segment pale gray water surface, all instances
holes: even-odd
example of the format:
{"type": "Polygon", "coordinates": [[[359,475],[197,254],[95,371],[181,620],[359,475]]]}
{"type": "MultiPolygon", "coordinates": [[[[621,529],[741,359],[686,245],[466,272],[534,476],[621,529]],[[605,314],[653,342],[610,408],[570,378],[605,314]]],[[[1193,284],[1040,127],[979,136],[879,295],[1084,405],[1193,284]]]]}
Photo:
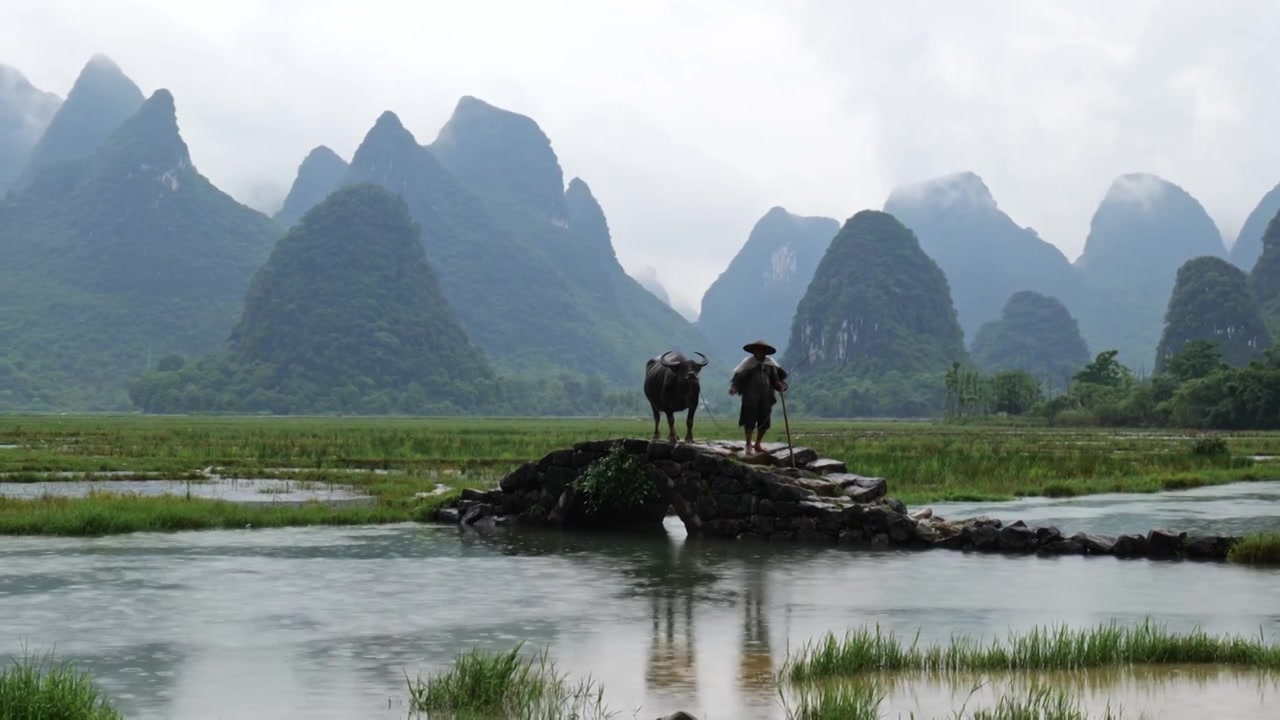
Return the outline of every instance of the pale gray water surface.
{"type": "Polygon", "coordinates": [[[985,503],[939,503],[930,506],[937,515],[951,520],[986,515],[1000,519],[1006,523],[1022,520],[1032,527],[1055,526],[1068,535],[1079,531],[1111,535],[1129,533],[1144,534],[1154,527],[1185,531],[1191,534],[1242,535],[1259,532],[1280,531],[1280,480],[1231,484],[1149,494],[1120,493],[1067,498],[1032,497],[1009,502],[985,503]]]}
{"type": "Polygon", "coordinates": [[[201,481],[163,480],[63,480],[28,482],[0,482],[0,497],[24,498],[29,499],[45,496],[66,497],[83,497],[93,492],[103,492],[149,496],[169,495],[224,500],[239,503],[301,503],[314,500],[332,503],[372,503],[372,498],[354,491],[350,487],[313,482],[303,482],[268,479],[234,479],[227,478],[201,481]]]}
{"type": "MultiPolygon", "coordinates": [[[[677,520],[668,519],[668,534],[633,537],[466,531],[415,525],[145,534],[94,539],[0,538],[0,651],[55,649],[93,672],[131,717],[146,720],[404,718],[405,676],[441,668],[468,647],[507,649],[520,640],[547,647],[563,669],[602,679],[612,706],[650,719],[683,708],[705,719],[783,717],[767,674],[778,669],[789,645],[867,622],[941,642],[954,632],[989,635],[1046,624],[1137,623],[1147,615],[1178,630],[1200,625],[1210,631],[1280,636],[1280,572],[1221,564],[1072,557],[1003,557],[948,551],[863,551],[686,540],[677,520]]],[[[1085,694],[1165,718],[1274,718],[1274,682],[1258,676],[1224,676],[1161,683],[1117,681],[1085,694]]],[[[962,703],[969,685],[925,684],[896,689],[887,710],[889,715],[962,703]]]]}

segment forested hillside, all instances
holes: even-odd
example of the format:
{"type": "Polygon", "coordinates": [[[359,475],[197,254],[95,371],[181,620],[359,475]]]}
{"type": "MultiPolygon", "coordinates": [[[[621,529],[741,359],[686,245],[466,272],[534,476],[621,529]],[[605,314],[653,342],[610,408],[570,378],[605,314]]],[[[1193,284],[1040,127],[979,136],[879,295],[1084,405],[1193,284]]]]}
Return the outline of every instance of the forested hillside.
{"type": "Polygon", "coordinates": [[[440,291],[423,249],[417,228],[400,198],[377,186],[355,185],[341,189],[303,216],[277,245],[249,289],[243,315],[231,333],[225,349],[189,365],[174,361],[174,369],[145,376],[133,389],[134,400],[146,411],[222,411],[296,413],[310,412],[447,414],[496,404],[498,388],[486,357],[472,345],[440,291]]]}
{"type": "Polygon", "coordinates": [[[279,231],[268,218],[243,206],[214,187],[194,167],[178,129],[173,96],[160,89],[89,157],[51,165],[0,204],[0,293],[0,408],[90,410],[128,408],[127,384],[166,354],[204,352],[217,346],[236,320],[250,277],[266,257],[279,231]]]}
{"type": "Polygon", "coordinates": [[[1091,357],[1086,343],[1080,334],[1077,322],[1058,299],[1030,291],[1020,291],[1012,295],[1005,304],[1000,318],[985,324],[978,330],[970,348],[975,364],[984,372],[992,374],[1013,370],[1027,371],[1049,390],[1065,390],[1075,374],[1090,361],[1091,357]]]}
{"type": "Polygon", "coordinates": [[[875,415],[927,415],[939,411],[944,400],[943,375],[953,363],[969,361],[946,279],[938,265],[924,253],[913,233],[888,213],[866,210],[851,217],[833,239],[796,311],[783,367],[796,368],[806,364],[804,382],[796,382],[796,396],[810,413],[832,416],[875,415]]]}

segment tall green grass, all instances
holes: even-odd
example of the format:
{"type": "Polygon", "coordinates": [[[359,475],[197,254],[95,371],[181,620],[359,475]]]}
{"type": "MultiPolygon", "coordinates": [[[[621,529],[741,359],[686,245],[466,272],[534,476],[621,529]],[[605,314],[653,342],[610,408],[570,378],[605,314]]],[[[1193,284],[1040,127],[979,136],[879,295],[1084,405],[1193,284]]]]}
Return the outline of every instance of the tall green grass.
{"type": "Polygon", "coordinates": [[[545,652],[529,657],[521,655],[521,645],[508,652],[495,654],[476,650],[460,655],[449,670],[409,683],[410,710],[427,718],[446,717],[461,720],[479,719],[527,720],[599,720],[615,716],[604,704],[603,687],[589,678],[575,681],[557,671],[545,652]]]}
{"type": "Polygon", "coordinates": [[[1228,555],[1228,560],[1235,563],[1255,565],[1280,565],[1280,531],[1275,532],[1254,534],[1242,538],[1237,544],[1233,546],[1228,555]]]}
{"type": "Polygon", "coordinates": [[[808,644],[786,661],[780,675],[791,682],[805,682],[887,671],[959,672],[964,671],[1075,670],[1091,668],[1153,664],[1220,664],[1280,670],[1280,645],[1266,643],[1262,638],[1216,637],[1197,629],[1185,634],[1172,633],[1148,621],[1136,626],[1121,626],[1114,623],[1078,630],[1066,628],[1037,628],[1025,633],[1011,633],[1006,640],[994,639],[988,644],[967,636],[954,636],[949,644],[920,646],[918,636],[908,644],[878,627],[850,630],[842,639],[828,633],[821,641],[808,644]]]}
{"type": "Polygon", "coordinates": [[[98,689],[88,674],[76,671],[69,663],[53,664],[52,657],[40,658],[26,657],[13,659],[11,664],[0,672],[0,720],[123,720],[123,715],[115,709],[98,689]]]}

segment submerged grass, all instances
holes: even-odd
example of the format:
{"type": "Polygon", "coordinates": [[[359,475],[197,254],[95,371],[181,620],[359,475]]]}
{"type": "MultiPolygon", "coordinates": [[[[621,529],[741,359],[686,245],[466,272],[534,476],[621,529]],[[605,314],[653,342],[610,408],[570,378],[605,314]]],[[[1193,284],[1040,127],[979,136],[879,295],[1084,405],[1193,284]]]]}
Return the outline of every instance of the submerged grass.
{"type": "Polygon", "coordinates": [[[12,660],[12,664],[0,671],[0,720],[123,720],[123,715],[115,709],[98,689],[88,674],[76,671],[70,664],[52,662],[52,657],[40,658],[26,656],[12,660]]]}
{"type": "Polygon", "coordinates": [[[1280,565],[1280,531],[1255,534],[1242,538],[1231,550],[1228,555],[1228,560],[1235,563],[1255,565],[1280,565]]]}
{"type": "Polygon", "coordinates": [[[594,720],[612,717],[603,700],[603,687],[589,678],[575,681],[557,671],[545,651],[531,657],[521,656],[521,645],[505,653],[492,653],[475,650],[459,656],[449,670],[409,683],[410,711],[427,718],[538,720],[594,720]]]}
{"type": "MultiPolygon", "coordinates": [[[[938,720],[1122,720],[1124,712],[1107,707],[1099,714],[1090,714],[1079,701],[1063,690],[1054,688],[1033,687],[1024,694],[1009,693],[998,697],[992,706],[969,710],[967,705],[938,720]]],[[[794,709],[784,700],[787,720],[880,720],[886,716],[881,707],[885,694],[873,684],[853,685],[822,685],[802,689],[798,694],[794,709]]],[[[908,718],[916,720],[917,716],[913,712],[908,718]]]]}
{"type": "Polygon", "coordinates": [[[878,627],[852,630],[841,639],[830,633],[817,643],[807,645],[787,660],[779,675],[792,682],[807,682],[886,671],[960,672],[965,671],[1074,670],[1113,666],[1168,664],[1223,664],[1275,670],[1280,669],[1280,645],[1266,643],[1263,639],[1212,636],[1199,629],[1179,635],[1148,621],[1136,626],[1121,626],[1114,623],[1077,630],[1066,628],[1037,628],[1025,633],[1011,633],[1007,640],[994,639],[988,644],[966,636],[955,636],[948,645],[919,646],[918,637],[908,644],[878,627]]]}

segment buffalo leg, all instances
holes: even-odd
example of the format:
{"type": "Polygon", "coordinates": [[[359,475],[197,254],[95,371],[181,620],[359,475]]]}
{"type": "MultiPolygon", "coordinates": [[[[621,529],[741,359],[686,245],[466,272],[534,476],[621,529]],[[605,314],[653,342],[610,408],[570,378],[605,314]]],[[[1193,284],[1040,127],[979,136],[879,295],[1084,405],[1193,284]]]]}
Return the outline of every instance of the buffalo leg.
{"type": "Polygon", "coordinates": [[[694,418],[696,411],[696,407],[692,407],[687,411],[686,426],[686,436],[685,441],[689,443],[693,443],[693,432],[694,418]]]}
{"type": "Polygon", "coordinates": [[[669,442],[674,443],[678,442],[678,437],[674,427],[674,416],[672,411],[666,412],[669,430],[669,434],[668,436],[669,442]]]}
{"type": "Polygon", "coordinates": [[[652,439],[656,441],[659,439],[659,432],[660,412],[657,407],[651,406],[653,415],[654,429],[652,439]]]}

